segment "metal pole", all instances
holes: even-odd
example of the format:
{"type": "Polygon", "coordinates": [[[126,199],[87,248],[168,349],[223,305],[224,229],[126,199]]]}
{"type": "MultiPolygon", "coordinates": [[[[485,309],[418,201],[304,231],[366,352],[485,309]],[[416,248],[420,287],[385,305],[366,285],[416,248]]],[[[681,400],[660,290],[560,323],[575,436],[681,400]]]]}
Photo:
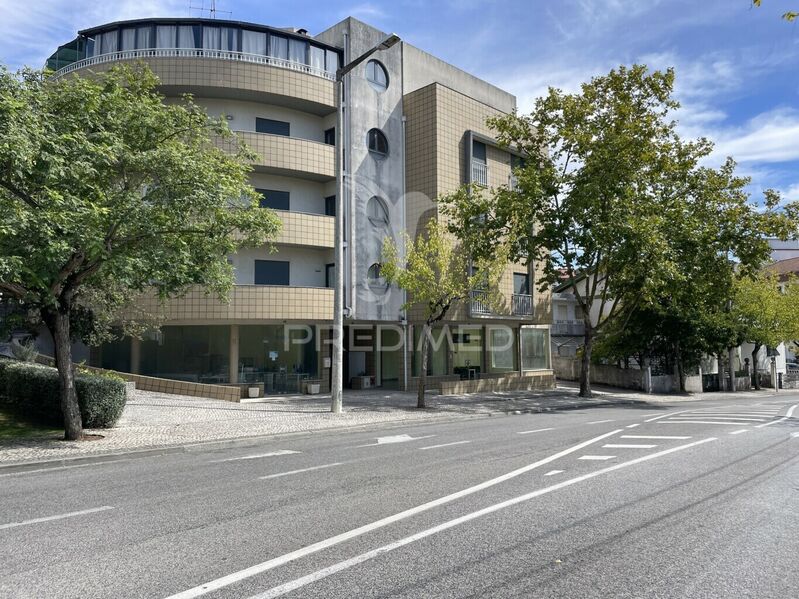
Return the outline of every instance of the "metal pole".
{"type": "Polygon", "coordinates": [[[344,138],[343,131],[343,76],[339,76],[336,82],[336,91],[338,96],[337,111],[336,142],[336,158],[335,163],[336,177],[335,249],[335,284],[334,291],[333,340],[331,390],[331,413],[342,413],[343,361],[343,306],[344,284],[344,250],[343,246],[344,238],[343,192],[344,186],[343,161],[344,138]]]}

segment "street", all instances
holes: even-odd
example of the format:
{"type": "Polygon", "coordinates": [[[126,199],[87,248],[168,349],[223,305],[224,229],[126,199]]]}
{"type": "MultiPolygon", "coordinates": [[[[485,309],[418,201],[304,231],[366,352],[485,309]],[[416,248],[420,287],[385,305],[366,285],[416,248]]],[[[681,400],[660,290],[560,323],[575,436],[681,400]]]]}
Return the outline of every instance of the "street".
{"type": "Polygon", "coordinates": [[[189,452],[0,474],[0,597],[145,597],[150,598],[249,597],[793,597],[798,596],[799,510],[799,396],[786,394],[764,398],[691,401],[672,405],[611,407],[387,427],[355,432],[326,432],[286,436],[238,447],[199,449],[189,452]]]}

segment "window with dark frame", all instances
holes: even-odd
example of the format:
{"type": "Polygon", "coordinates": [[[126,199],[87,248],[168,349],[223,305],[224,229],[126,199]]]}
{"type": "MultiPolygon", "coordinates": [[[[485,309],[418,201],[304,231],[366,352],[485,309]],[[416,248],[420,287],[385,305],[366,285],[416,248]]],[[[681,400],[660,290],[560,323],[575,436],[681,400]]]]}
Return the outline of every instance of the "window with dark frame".
{"type": "Polygon", "coordinates": [[[527,273],[513,273],[514,285],[514,293],[522,295],[530,295],[529,274],[527,273]]]}
{"type": "Polygon", "coordinates": [[[254,269],[254,285],[263,285],[288,286],[290,283],[290,262],[286,261],[262,260],[255,260],[254,269]]]}
{"type": "Polygon", "coordinates": [[[256,189],[257,192],[261,194],[260,207],[286,211],[290,210],[290,192],[284,191],[264,189],[256,189]]]}
{"type": "Polygon", "coordinates": [[[374,128],[368,131],[368,150],[377,156],[384,157],[388,155],[388,142],[384,134],[378,129],[374,128]]]}
{"type": "Polygon", "coordinates": [[[271,119],[256,117],[256,132],[276,135],[289,136],[290,134],[290,123],[271,119]]]}
{"type": "Polygon", "coordinates": [[[324,135],[324,143],[330,145],[336,145],[336,132],[335,127],[325,130],[324,135]]]}
{"type": "Polygon", "coordinates": [[[329,196],[325,198],[325,215],[330,216],[336,216],[336,197],[334,194],[333,196],[329,196]]]}

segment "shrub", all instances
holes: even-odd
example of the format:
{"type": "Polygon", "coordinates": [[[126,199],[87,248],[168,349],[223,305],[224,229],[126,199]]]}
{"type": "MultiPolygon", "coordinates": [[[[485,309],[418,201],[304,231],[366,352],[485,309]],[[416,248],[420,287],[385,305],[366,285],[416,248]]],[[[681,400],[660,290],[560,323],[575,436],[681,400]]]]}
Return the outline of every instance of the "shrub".
{"type": "Polygon", "coordinates": [[[15,358],[24,362],[36,362],[39,354],[36,344],[32,339],[11,344],[11,351],[15,358]]]}
{"type": "MultiPolygon", "coordinates": [[[[51,367],[23,362],[11,362],[0,367],[4,372],[0,377],[0,385],[4,384],[6,397],[12,409],[22,417],[31,421],[54,426],[63,426],[59,381],[57,370],[51,367]]],[[[76,390],[83,424],[86,428],[107,428],[113,426],[123,411],[126,399],[125,384],[110,377],[93,374],[77,374],[75,381],[76,390]]]]}

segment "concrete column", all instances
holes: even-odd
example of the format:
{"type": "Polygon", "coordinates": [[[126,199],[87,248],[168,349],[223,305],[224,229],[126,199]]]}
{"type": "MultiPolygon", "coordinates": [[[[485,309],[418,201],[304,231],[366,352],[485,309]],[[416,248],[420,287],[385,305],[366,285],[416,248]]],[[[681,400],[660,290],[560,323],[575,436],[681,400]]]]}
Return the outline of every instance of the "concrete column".
{"type": "Polygon", "coordinates": [[[382,356],[381,352],[382,342],[382,331],[379,325],[374,326],[373,347],[375,367],[375,386],[378,387],[382,386],[382,356]]]}
{"type": "Polygon", "coordinates": [[[488,348],[489,344],[488,335],[488,326],[481,326],[481,346],[482,355],[481,374],[486,374],[489,370],[489,355],[488,348]]]}
{"type": "Polygon", "coordinates": [[[130,374],[140,374],[141,354],[141,340],[135,337],[131,337],[130,358],[130,374]]]}
{"type": "Polygon", "coordinates": [[[730,389],[731,393],[736,391],[735,376],[735,353],[735,348],[729,348],[728,353],[728,357],[730,373],[729,372],[730,389]]]}
{"type": "Polygon", "coordinates": [[[235,324],[230,325],[229,348],[229,382],[234,384],[238,382],[239,352],[239,325],[235,324]]]}

